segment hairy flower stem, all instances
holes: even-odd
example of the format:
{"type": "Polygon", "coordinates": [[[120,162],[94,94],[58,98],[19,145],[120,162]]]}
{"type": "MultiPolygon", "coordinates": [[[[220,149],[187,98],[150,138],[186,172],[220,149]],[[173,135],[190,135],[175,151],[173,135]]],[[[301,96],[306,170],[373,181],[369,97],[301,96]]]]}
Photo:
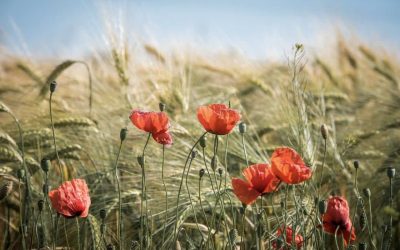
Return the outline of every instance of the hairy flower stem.
{"type": "Polygon", "coordinates": [[[62,169],[61,162],[61,160],[60,160],[57,148],[55,132],[54,124],[53,120],[52,107],[52,100],[53,92],[50,92],[49,104],[50,118],[52,131],[53,143],[56,156],[59,169],[62,179],[61,183],[65,181],[64,173],[62,169]]]}
{"type": "Polygon", "coordinates": [[[337,226],[336,230],[335,231],[334,238],[335,236],[335,242],[337,250],[341,250],[339,248],[339,246],[337,238],[337,232],[340,227],[341,226],[337,226]]]}
{"type": "Polygon", "coordinates": [[[323,159],[322,163],[320,176],[319,181],[318,188],[317,192],[318,194],[317,196],[319,201],[320,195],[320,189],[322,184],[323,174],[324,166],[326,158],[327,145],[327,141],[328,140],[324,139],[324,148],[323,159]]]}
{"type": "Polygon", "coordinates": [[[80,233],[80,227],[78,217],[75,217],[76,224],[77,228],[77,239],[78,249],[80,250],[81,248],[80,233]]]}
{"type": "Polygon", "coordinates": [[[188,168],[186,174],[185,181],[186,189],[188,194],[189,200],[192,210],[195,220],[196,225],[199,232],[202,238],[202,241],[204,241],[204,237],[203,234],[200,229],[198,222],[195,208],[192,201],[189,187],[188,182],[188,177],[190,170],[193,159],[192,156],[189,161],[188,168]]]}
{"type": "Polygon", "coordinates": [[[119,210],[118,212],[117,233],[117,237],[119,244],[119,249],[121,250],[122,248],[122,238],[121,234],[122,222],[122,212],[121,195],[120,180],[118,172],[118,163],[121,151],[122,150],[123,140],[121,140],[120,143],[115,164],[114,171],[115,176],[117,185],[118,197],[118,206],[119,210]]]}
{"type": "Polygon", "coordinates": [[[200,176],[199,181],[198,189],[199,197],[199,201],[200,205],[203,215],[205,221],[207,226],[209,229],[210,231],[210,226],[208,222],[204,207],[202,202],[201,195],[201,183],[202,179],[200,176]]]}
{"type": "Polygon", "coordinates": [[[145,201],[146,209],[146,220],[147,218],[147,206],[146,187],[145,168],[145,159],[144,161],[145,151],[147,146],[151,135],[151,133],[149,133],[145,144],[143,148],[142,154],[142,158],[143,160],[141,168],[142,172],[142,180],[141,187],[142,185],[141,195],[141,199],[140,218],[141,230],[140,245],[142,250],[143,248],[143,242],[146,232],[146,237],[147,235],[147,230],[144,229],[143,221],[144,223],[143,214],[143,201],[145,198],[146,202],[145,201]]]}
{"type": "MultiPolygon", "coordinates": [[[[38,215],[37,215],[32,228],[31,230],[31,234],[30,245],[29,249],[32,249],[33,245],[34,234],[34,230],[37,231],[36,228],[37,230],[37,225],[41,212],[39,212],[38,215]]],[[[36,236],[38,235],[36,234],[35,234],[36,236]]]]}
{"type": "Polygon", "coordinates": [[[55,223],[54,238],[54,246],[57,247],[57,243],[58,229],[58,223],[60,216],[61,215],[57,213],[57,215],[55,219],[55,223]]]}
{"type": "Polygon", "coordinates": [[[242,146],[246,162],[246,166],[249,166],[248,156],[245,144],[244,135],[244,134],[243,132],[241,138],[242,142],[242,146]]]}
{"type": "Polygon", "coordinates": [[[165,152],[165,145],[163,145],[162,150],[162,156],[161,173],[162,181],[165,193],[165,211],[164,222],[162,238],[162,242],[164,242],[165,238],[166,226],[167,222],[167,218],[168,212],[167,214],[168,208],[168,196],[167,189],[164,178],[164,170],[165,152]]]}
{"type": "Polygon", "coordinates": [[[66,223],[67,219],[65,218],[63,218],[63,224],[64,230],[64,234],[67,245],[67,249],[70,249],[69,241],[67,231],[66,223]]]}
{"type": "Polygon", "coordinates": [[[186,171],[186,167],[188,163],[191,156],[192,152],[199,142],[201,138],[207,134],[207,132],[204,132],[195,143],[192,147],[186,159],[183,170],[182,174],[179,188],[177,197],[176,208],[176,213],[174,229],[173,238],[174,239],[173,242],[176,242],[178,234],[177,234],[179,230],[178,229],[178,220],[179,206],[180,196],[184,178],[186,171]]]}
{"type": "Polygon", "coordinates": [[[245,221],[246,207],[244,207],[244,209],[242,217],[242,223],[241,221],[242,226],[241,237],[240,249],[245,249],[244,243],[243,238],[244,240],[245,226],[245,221]]]}
{"type": "MultiPolygon", "coordinates": [[[[203,159],[204,165],[207,172],[207,174],[209,178],[211,185],[212,190],[214,195],[216,195],[216,191],[214,187],[214,183],[206,161],[205,154],[205,150],[204,148],[202,149],[203,159]]],[[[215,176],[215,171],[214,173],[214,178],[215,176]]],[[[215,185],[217,184],[216,182],[215,185]]]]}

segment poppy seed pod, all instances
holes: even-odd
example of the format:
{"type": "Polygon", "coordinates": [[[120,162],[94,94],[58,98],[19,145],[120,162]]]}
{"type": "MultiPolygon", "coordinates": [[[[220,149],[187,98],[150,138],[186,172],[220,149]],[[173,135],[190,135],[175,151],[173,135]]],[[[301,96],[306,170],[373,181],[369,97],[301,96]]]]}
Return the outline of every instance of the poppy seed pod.
{"type": "Polygon", "coordinates": [[[21,169],[18,170],[17,175],[20,180],[24,179],[25,177],[25,170],[21,168],[21,169]]]}
{"type": "Polygon", "coordinates": [[[51,165],[50,160],[49,160],[45,158],[44,157],[41,161],[41,164],[40,164],[43,171],[46,173],[49,171],[50,165],[51,165]]]}
{"type": "Polygon", "coordinates": [[[239,124],[239,132],[242,134],[246,133],[247,129],[247,127],[246,123],[242,122],[239,124]]]}
{"type": "Polygon", "coordinates": [[[206,139],[207,141],[206,135],[203,135],[200,139],[199,143],[202,148],[205,148],[206,146],[206,139]]]}
{"type": "Polygon", "coordinates": [[[104,209],[102,209],[99,211],[100,217],[103,221],[106,217],[106,210],[104,209]]]}
{"type": "Polygon", "coordinates": [[[211,161],[211,168],[215,171],[218,166],[218,156],[214,155],[211,161]]]}
{"type": "Polygon", "coordinates": [[[368,198],[371,196],[371,192],[369,188],[364,188],[363,191],[364,195],[368,198]]]}
{"type": "Polygon", "coordinates": [[[52,81],[50,84],[50,92],[53,93],[56,89],[57,84],[56,81],[52,81]]]}
{"type": "Polygon", "coordinates": [[[203,167],[201,170],[200,168],[199,175],[200,179],[204,176],[205,172],[205,170],[203,167]]]}
{"type": "Polygon", "coordinates": [[[126,139],[128,130],[127,128],[122,128],[120,131],[120,140],[123,141],[126,139]]]}
{"type": "Polygon", "coordinates": [[[359,167],[359,161],[357,160],[356,159],[353,163],[355,169],[358,169],[359,167]]]}
{"type": "Polygon", "coordinates": [[[44,199],[43,201],[42,199],[38,201],[38,207],[40,213],[43,209],[44,205],[44,199]]]}
{"type": "Polygon", "coordinates": [[[218,168],[218,173],[221,177],[223,174],[224,170],[222,168],[218,168]]]}
{"type": "Polygon", "coordinates": [[[162,113],[165,109],[166,107],[166,104],[161,102],[159,104],[159,108],[162,113]]]}
{"type": "Polygon", "coordinates": [[[395,173],[395,168],[393,167],[388,167],[387,170],[387,176],[392,179],[393,177],[394,179],[395,173]]]}
{"type": "Polygon", "coordinates": [[[328,130],[326,125],[324,124],[322,124],[320,130],[321,130],[321,134],[324,140],[326,140],[328,136],[328,130]]]}
{"type": "Polygon", "coordinates": [[[143,156],[138,156],[137,159],[138,162],[141,167],[143,167],[145,163],[145,157],[143,156]]]}
{"type": "Polygon", "coordinates": [[[318,205],[319,213],[321,214],[325,214],[327,210],[327,202],[324,200],[320,200],[322,201],[319,201],[318,205]]]}
{"type": "Polygon", "coordinates": [[[361,250],[366,250],[367,248],[367,244],[364,242],[360,242],[359,245],[358,249],[361,250]]]}
{"type": "Polygon", "coordinates": [[[197,153],[196,149],[195,151],[194,149],[191,153],[191,158],[192,160],[196,157],[197,153]]]}

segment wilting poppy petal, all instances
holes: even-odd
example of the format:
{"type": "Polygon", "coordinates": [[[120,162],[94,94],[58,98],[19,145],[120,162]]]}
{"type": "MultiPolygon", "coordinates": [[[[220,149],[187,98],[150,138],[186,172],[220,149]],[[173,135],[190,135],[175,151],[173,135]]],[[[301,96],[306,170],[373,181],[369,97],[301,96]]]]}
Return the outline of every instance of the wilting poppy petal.
{"type": "Polygon", "coordinates": [[[173,144],[173,140],[171,134],[168,132],[161,132],[163,133],[152,134],[153,139],[160,144],[168,146],[171,146],[173,144]]]}
{"type": "Polygon", "coordinates": [[[202,125],[206,131],[218,135],[225,135],[230,133],[240,119],[240,114],[235,110],[230,108],[223,104],[211,104],[211,105],[199,107],[197,111],[197,116],[199,121],[202,125]]]}
{"type": "MultiPolygon", "coordinates": [[[[293,230],[290,226],[286,226],[286,236],[285,234],[286,241],[286,245],[285,249],[291,249],[292,245],[293,237],[293,230]]],[[[295,234],[295,241],[296,249],[301,249],[301,248],[303,244],[303,238],[301,235],[297,234],[295,234]]],[[[277,229],[277,233],[276,235],[277,237],[281,236],[284,230],[285,230],[284,227],[277,229]]],[[[276,249],[282,249],[282,247],[279,248],[277,243],[275,241],[273,244],[273,248],[276,249]]]]}
{"type": "Polygon", "coordinates": [[[168,130],[169,126],[169,120],[167,115],[163,112],[147,112],[136,110],[135,110],[131,112],[130,119],[135,126],[139,129],[149,133],[155,134],[165,132],[168,130]]]}
{"type": "Polygon", "coordinates": [[[302,182],[308,179],[312,176],[312,172],[310,168],[306,166],[300,155],[296,151],[292,149],[287,147],[277,148],[272,155],[271,160],[271,165],[273,173],[281,180],[286,183],[291,184],[297,184],[302,182]]]}
{"type": "Polygon", "coordinates": [[[249,205],[253,203],[261,194],[251,187],[250,184],[238,178],[232,178],[232,184],[233,190],[235,194],[241,202],[247,205],[249,205]]]}
{"type": "Polygon", "coordinates": [[[66,181],[58,188],[49,192],[49,197],[52,205],[55,210],[60,214],[67,218],[72,217],[78,216],[83,217],[87,217],[89,208],[91,204],[88,187],[84,179],[74,179],[71,181],[66,181]]]}
{"type": "Polygon", "coordinates": [[[346,245],[348,244],[349,240],[353,242],[356,238],[355,231],[354,227],[352,227],[352,223],[350,217],[350,213],[348,204],[347,200],[343,197],[337,196],[333,196],[328,199],[327,205],[327,209],[326,213],[322,215],[323,228],[325,232],[332,234],[343,235],[346,245]]]}

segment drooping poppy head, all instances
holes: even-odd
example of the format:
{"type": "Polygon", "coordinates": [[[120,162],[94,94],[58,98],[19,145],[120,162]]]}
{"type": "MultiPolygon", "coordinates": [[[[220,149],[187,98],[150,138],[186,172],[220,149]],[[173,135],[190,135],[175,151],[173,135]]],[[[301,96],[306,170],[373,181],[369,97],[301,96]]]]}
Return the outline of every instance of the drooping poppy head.
{"type": "Polygon", "coordinates": [[[343,197],[337,196],[333,196],[328,199],[327,206],[327,210],[325,214],[323,214],[322,218],[323,228],[325,232],[332,234],[342,235],[346,246],[350,241],[354,241],[356,239],[355,230],[351,223],[349,208],[347,200],[343,197]]]}
{"type": "Polygon", "coordinates": [[[238,111],[230,108],[223,104],[211,104],[211,105],[199,107],[197,111],[197,116],[199,121],[202,125],[206,131],[218,135],[225,135],[230,133],[240,119],[240,115],[238,111]]]}
{"type": "Polygon", "coordinates": [[[168,132],[161,132],[163,133],[152,134],[153,139],[158,143],[164,145],[168,147],[172,145],[173,143],[172,135],[168,132]]]}
{"type": "Polygon", "coordinates": [[[164,112],[146,112],[137,110],[133,110],[131,113],[130,117],[129,117],[133,124],[139,129],[149,133],[156,134],[160,133],[165,132],[168,130],[169,126],[169,120],[167,114],[164,112]]]}
{"type": "Polygon", "coordinates": [[[280,182],[278,178],[273,174],[271,169],[268,164],[256,164],[250,166],[243,170],[244,180],[237,178],[232,178],[232,184],[233,190],[235,194],[241,202],[247,205],[252,204],[257,198],[263,194],[272,192],[276,189],[280,182]]]}
{"type": "Polygon", "coordinates": [[[300,155],[293,149],[288,147],[284,147],[278,148],[273,152],[271,159],[271,167],[273,172],[279,179],[288,184],[297,184],[302,182],[308,179],[312,176],[312,172],[310,168],[306,166],[300,155]]]}
{"type": "Polygon", "coordinates": [[[52,205],[55,210],[60,214],[67,218],[79,216],[83,218],[87,217],[91,201],[89,194],[89,190],[85,180],[81,179],[74,179],[71,181],[67,181],[63,183],[60,187],[49,192],[49,197],[52,205]]]}
{"type": "MultiPolygon", "coordinates": [[[[280,245],[275,241],[272,245],[274,249],[292,249],[293,235],[293,230],[290,226],[286,226],[286,237],[285,235],[286,240],[286,244],[282,244],[282,246],[278,246],[280,245]]],[[[296,233],[294,237],[296,249],[301,249],[303,244],[303,238],[301,235],[297,234],[296,233]]],[[[283,237],[280,237],[283,233],[285,229],[283,227],[278,229],[276,234],[277,238],[282,238],[283,240],[283,237]]]]}

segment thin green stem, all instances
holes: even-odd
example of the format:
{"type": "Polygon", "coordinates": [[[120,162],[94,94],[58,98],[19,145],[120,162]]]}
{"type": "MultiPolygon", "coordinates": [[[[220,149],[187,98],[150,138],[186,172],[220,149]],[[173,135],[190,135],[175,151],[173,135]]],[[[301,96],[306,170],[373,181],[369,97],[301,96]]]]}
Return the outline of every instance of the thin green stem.
{"type": "Polygon", "coordinates": [[[245,217],[246,209],[245,207],[243,212],[242,219],[242,227],[241,238],[240,249],[245,249],[244,240],[243,242],[245,230],[245,217]]]}
{"type": "Polygon", "coordinates": [[[80,250],[81,248],[80,233],[80,227],[78,217],[75,217],[76,224],[77,228],[77,239],[78,249],[80,250]]]}
{"type": "Polygon", "coordinates": [[[146,209],[146,219],[147,217],[147,206],[146,187],[145,168],[145,151],[149,141],[151,134],[152,133],[149,133],[145,144],[143,148],[142,156],[142,160],[143,160],[141,168],[142,172],[142,182],[141,199],[140,218],[141,228],[141,232],[140,245],[142,250],[143,248],[143,240],[146,232],[146,237],[147,235],[147,230],[144,229],[143,220],[144,222],[143,213],[143,201],[145,198],[146,202],[145,201],[146,209]]]}
{"type": "Polygon", "coordinates": [[[186,171],[186,167],[189,160],[192,152],[199,142],[201,138],[207,134],[207,132],[204,132],[195,143],[192,147],[186,159],[182,173],[180,184],[178,191],[176,206],[176,215],[175,220],[174,231],[173,236],[174,234],[173,241],[174,242],[176,242],[178,230],[178,220],[179,206],[180,196],[184,178],[186,171]]]}
{"type": "Polygon", "coordinates": [[[336,227],[334,238],[335,236],[335,242],[337,250],[339,250],[339,246],[337,238],[337,232],[340,227],[341,226],[337,226],[337,229],[336,227]]]}
{"type": "Polygon", "coordinates": [[[242,142],[242,146],[245,157],[246,162],[246,166],[249,166],[249,164],[247,152],[245,144],[244,135],[244,134],[243,132],[241,138],[242,142]]]}
{"type": "Polygon", "coordinates": [[[162,181],[165,193],[165,209],[164,224],[163,229],[162,242],[164,243],[165,238],[166,226],[167,222],[168,208],[168,196],[167,189],[164,178],[164,170],[165,152],[165,145],[163,145],[162,150],[162,162],[161,169],[162,181]]]}
{"type": "Polygon", "coordinates": [[[118,207],[119,209],[118,214],[117,233],[118,240],[119,244],[119,249],[121,250],[122,248],[122,242],[123,242],[121,237],[122,219],[122,212],[121,195],[120,180],[118,172],[118,163],[122,147],[123,143],[123,140],[120,141],[119,149],[118,151],[114,169],[115,171],[115,176],[117,185],[118,197],[118,207]]]}
{"type": "Polygon", "coordinates": [[[59,169],[62,178],[62,182],[66,181],[65,180],[64,173],[62,169],[61,162],[61,160],[60,160],[57,148],[55,132],[54,124],[53,120],[52,107],[52,100],[53,92],[51,92],[50,95],[49,103],[50,117],[52,131],[53,143],[59,169]]]}
{"type": "Polygon", "coordinates": [[[317,196],[319,201],[320,190],[322,182],[324,166],[326,158],[327,144],[326,139],[324,139],[324,148],[323,159],[322,163],[320,176],[319,180],[318,189],[318,194],[317,196]]]}

